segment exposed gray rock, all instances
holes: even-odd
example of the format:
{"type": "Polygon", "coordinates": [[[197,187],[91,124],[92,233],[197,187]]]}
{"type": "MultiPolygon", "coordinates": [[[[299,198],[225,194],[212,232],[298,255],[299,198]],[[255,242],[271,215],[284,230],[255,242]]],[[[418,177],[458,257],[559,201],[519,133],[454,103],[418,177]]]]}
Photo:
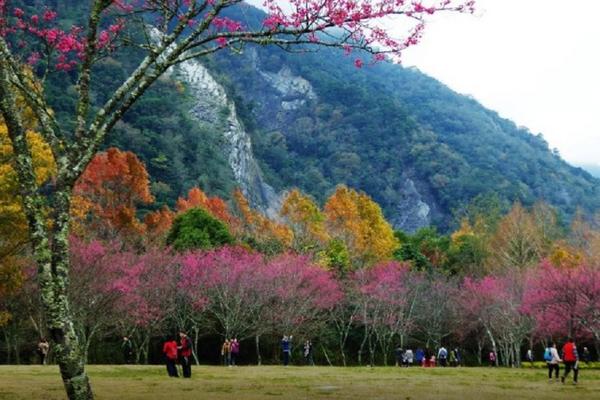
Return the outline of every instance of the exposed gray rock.
{"type": "Polygon", "coordinates": [[[429,226],[431,222],[432,209],[424,200],[422,195],[418,191],[413,180],[407,178],[398,194],[398,201],[396,206],[397,212],[391,221],[395,228],[411,233],[423,227],[429,226]]]}
{"type": "Polygon", "coordinates": [[[281,198],[275,191],[264,179],[260,168],[253,155],[251,140],[238,117],[234,102],[229,99],[225,90],[212,76],[208,70],[199,62],[195,60],[189,60],[179,65],[175,71],[176,76],[189,87],[195,100],[192,113],[198,121],[222,132],[227,144],[225,151],[228,153],[228,160],[234,176],[242,191],[252,205],[271,217],[276,216],[281,205],[281,198]]]}

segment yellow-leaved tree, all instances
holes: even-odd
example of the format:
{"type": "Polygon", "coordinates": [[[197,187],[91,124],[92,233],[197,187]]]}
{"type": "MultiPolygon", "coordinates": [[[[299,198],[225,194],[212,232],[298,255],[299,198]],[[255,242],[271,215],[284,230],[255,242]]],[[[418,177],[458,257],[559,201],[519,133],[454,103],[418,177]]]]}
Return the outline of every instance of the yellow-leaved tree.
{"type": "Polygon", "coordinates": [[[337,187],[335,193],[329,198],[324,207],[327,229],[330,236],[343,242],[349,251],[352,264],[355,268],[365,267],[383,260],[391,259],[393,251],[399,246],[391,225],[387,222],[379,205],[363,192],[359,192],[342,185],[337,187]]]}
{"type": "MultiPolygon", "coordinates": [[[[0,299],[5,300],[18,291],[23,281],[20,258],[29,244],[28,225],[23,211],[18,188],[17,176],[13,168],[14,157],[6,126],[0,118],[0,299]]],[[[29,129],[27,133],[27,139],[30,151],[32,155],[37,184],[42,185],[51,180],[56,171],[56,167],[49,147],[38,134],[30,129],[34,127],[33,117],[29,112],[23,113],[29,120],[29,129]]],[[[11,316],[0,302],[0,326],[8,322],[11,316]]]]}
{"type": "Polygon", "coordinates": [[[293,233],[292,247],[299,252],[312,251],[322,249],[325,247],[330,238],[325,226],[325,218],[319,207],[311,197],[303,193],[297,189],[292,189],[286,196],[283,202],[280,212],[281,216],[286,220],[293,233]]]}

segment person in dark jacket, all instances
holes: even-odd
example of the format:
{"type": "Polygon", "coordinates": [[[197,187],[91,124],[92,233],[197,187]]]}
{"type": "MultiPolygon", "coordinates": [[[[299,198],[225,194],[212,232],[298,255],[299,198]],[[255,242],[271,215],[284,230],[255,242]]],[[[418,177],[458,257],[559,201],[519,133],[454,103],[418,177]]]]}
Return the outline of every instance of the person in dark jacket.
{"type": "Polygon", "coordinates": [[[121,345],[121,347],[123,355],[124,362],[127,364],[132,364],[134,360],[133,347],[133,345],[130,339],[126,336],[124,336],[121,345]]]}
{"type": "Polygon", "coordinates": [[[283,358],[283,364],[284,366],[288,366],[289,364],[291,352],[291,344],[292,336],[290,336],[284,335],[281,342],[281,346],[283,358]]]}
{"type": "Polygon", "coordinates": [[[180,331],[179,336],[180,338],[178,347],[177,347],[179,355],[179,361],[182,367],[183,373],[183,378],[191,378],[191,366],[192,348],[191,341],[187,335],[184,331],[180,331]]]}
{"type": "Polygon", "coordinates": [[[169,338],[163,345],[163,353],[165,356],[166,366],[169,377],[178,377],[177,367],[176,366],[178,355],[177,341],[173,338],[169,338]]]}
{"type": "Polygon", "coordinates": [[[582,358],[583,361],[588,365],[591,360],[591,356],[589,351],[587,347],[583,347],[582,358]]]}

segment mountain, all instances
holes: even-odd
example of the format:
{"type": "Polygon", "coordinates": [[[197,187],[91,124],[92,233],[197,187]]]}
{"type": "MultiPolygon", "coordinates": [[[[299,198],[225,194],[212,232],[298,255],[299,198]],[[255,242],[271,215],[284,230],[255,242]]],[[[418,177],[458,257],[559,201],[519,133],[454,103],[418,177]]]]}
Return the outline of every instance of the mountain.
{"type": "Polygon", "coordinates": [[[580,167],[588,172],[593,176],[597,178],[600,178],[600,165],[596,164],[579,164],[580,167]]]}
{"type": "MultiPolygon", "coordinates": [[[[591,212],[600,208],[600,180],[582,169],[571,166],[550,150],[543,137],[534,135],[467,96],[457,94],[441,83],[417,70],[385,63],[356,68],[352,59],[333,49],[290,53],[274,47],[247,46],[241,55],[224,51],[205,59],[187,62],[170,72],[125,117],[111,136],[108,144],[134,151],[147,163],[158,205],[171,204],[191,186],[198,185],[210,193],[227,197],[233,186],[241,186],[254,205],[272,215],[276,212],[282,192],[296,186],[322,202],[339,183],[363,190],[380,203],[387,217],[398,228],[411,231],[433,223],[446,230],[453,222],[455,213],[478,196],[494,195],[506,203],[518,200],[528,206],[541,199],[555,206],[568,218],[579,207],[591,212]]],[[[131,50],[103,61],[97,68],[96,100],[99,105],[104,96],[134,65],[139,56],[131,50]]],[[[63,77],[55,79],[49,90],[53,98],[52,105],[59,116],[73,109],[73,82],[63,77]]],[[[243,5],[230,11],[230,16],[251,25],[261,20],[262,11],[243,5]]]]}

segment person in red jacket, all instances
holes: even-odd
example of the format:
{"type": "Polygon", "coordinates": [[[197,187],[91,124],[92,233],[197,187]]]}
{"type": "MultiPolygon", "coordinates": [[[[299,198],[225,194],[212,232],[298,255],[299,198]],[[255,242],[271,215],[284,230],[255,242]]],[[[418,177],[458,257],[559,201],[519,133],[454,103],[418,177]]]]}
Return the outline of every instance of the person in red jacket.
{"type": "Polygon", "coordinates": [[[179,360],[182,367],[183,373],[183,378],[191,378],[191,364],[192,350],[191,341],[187,335],[184,331],[180,331],[179,335],[180,337],[179,344],[177,348],[179,351],[179,360]]]}
{"type": "Polygon", "coordinates": [[[178,377],[177,367],[176,366],[178,354],[177,343],[175,339],[171,337],[164,343],[163,348],[163,352],[165,356],[166,362],[166,366],[169,377],[178,377]]]}
{"type": "Polygon", "coordinates": [[[563,384],[571,369],[574,371],[573,380],[574,384],[577,384],[578,376],[578,355],[576,346],[573,339],[569,338],[565,344],[562,349],[563,357],[562,356],[565,366],[564,374],[561,378],[561,381],[563,384]]]}

